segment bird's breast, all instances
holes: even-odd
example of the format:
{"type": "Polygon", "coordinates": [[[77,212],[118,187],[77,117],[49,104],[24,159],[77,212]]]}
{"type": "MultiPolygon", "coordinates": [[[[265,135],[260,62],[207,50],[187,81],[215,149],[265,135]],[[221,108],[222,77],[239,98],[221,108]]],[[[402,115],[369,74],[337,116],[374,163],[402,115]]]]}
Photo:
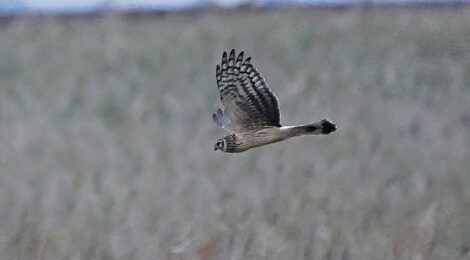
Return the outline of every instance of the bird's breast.
{"type": "Polygon", "coordinates": [[[279,127],[268,127],[270,128],[265,128],[241,133],[237,133],[237,138],[240,143],[238,149],[242,149],[245,150],[256,147],[281,141],[287,138],[283,130],[282,132],[279,127]]]}

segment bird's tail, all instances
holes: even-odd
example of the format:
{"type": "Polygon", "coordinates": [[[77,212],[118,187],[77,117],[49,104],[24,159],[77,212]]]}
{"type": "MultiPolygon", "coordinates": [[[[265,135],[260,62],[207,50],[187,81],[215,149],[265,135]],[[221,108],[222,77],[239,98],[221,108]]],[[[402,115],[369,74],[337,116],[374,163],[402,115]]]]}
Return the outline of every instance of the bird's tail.
{"type": "Polygon", "coordinates": [[[292,130],[295,132],[295,135],[317,135],[322,134],[326,135],[335,132],[337,128],[335,124],[330,121],[326,119],[321,120],[321,121],[309,124],[294,127],[292,130]]]}

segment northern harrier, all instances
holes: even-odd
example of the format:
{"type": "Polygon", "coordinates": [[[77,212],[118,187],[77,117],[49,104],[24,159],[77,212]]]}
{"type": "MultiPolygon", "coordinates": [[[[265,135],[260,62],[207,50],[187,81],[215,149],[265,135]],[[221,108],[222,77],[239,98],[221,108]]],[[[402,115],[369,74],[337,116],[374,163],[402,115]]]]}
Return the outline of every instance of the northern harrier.
{"type": "Polygon", "coordinates": [[[280,111],[278,101],[275,95],[268,87],[264,79],[251,62],[251,57],[244,59],[244,52],[241,52],[236,58],[235,51],[233,48],[227,57],[227,51],[223,53],[221,64],[216,66],[216,78],[224,110],[219,109],[213,115],[213,119],[216,125],[229,131],[229,134],[218,140],[214,146],[214,150],[218,150],[231,153],[242,152],[252,148],[281,141],[295,136],[308,135],[329,134],[336,131],[336,125],[328,120],[324,119],[318,122],[297,126],[281,126],[280,121],[280,111]]]}

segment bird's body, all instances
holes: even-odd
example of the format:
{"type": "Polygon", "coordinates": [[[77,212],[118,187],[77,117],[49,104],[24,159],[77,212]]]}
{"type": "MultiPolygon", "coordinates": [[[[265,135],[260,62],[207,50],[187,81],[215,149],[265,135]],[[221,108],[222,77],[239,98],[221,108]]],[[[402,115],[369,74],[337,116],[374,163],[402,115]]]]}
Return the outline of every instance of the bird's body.
{"type": "Polygon", "coordinates": [[[226,152],[236,153],[245,151],[249,149],[265,145],[279,142],[293,137],[312,134],[322,134],[322,127],[320,123],[316,123],[303,126],[297,126],[267,127],[259,129],[238,133],[233,133],[225,137],[225,138],[230,140],[230,142],[226,142],[227,146],[226,148],[226,152]]]}
{"type": "Polygon", "coordinates": [[[288,138],[287,132],[279,127],[267,127],[265,128],[238,133],[233,133],[225,137],[226,140],[230,140],[230,142],[227,142],[226,152],[232,152],[232,153],[245,151],[251,148],[257,147],[273,143],[279,142],[288,138]]]}
{"type": "Polygon", "coordinates": [[[213,149],[231,153],[242,152],[252,148],[282,141],[292,137],[304,135],[329,134],[336,131],[336,125],[325,119],[314,123],[298,126],[286,126],[282,127],[280,123],[280,111],[277,98],[269,88],[261,75],[256,69],[251,62],[251,58],[243,59],[244,53],[242,52],[236,57],[233,49],[229,56],[224,52],[221,65],[217,65],[216,75],[222,103],[225,110],[219,109],[213,115],[213,119],[217,126],[224,128],[231,133],[218,140],[213,149]]]}

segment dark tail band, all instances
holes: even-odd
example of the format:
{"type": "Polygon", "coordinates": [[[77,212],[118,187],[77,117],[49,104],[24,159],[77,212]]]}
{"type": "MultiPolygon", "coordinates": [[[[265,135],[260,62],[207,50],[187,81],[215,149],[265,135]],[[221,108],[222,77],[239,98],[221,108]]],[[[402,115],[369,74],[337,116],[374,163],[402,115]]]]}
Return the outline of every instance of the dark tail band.
{"type": "Polygon", "coordinates": [[[326,135],[335,132],[337,129],[336,125],[330,121],[326,119],[322,120],[322,121],[297,127],[297,129],[301,135],[308,134],[324,134],[326,135]]]}

